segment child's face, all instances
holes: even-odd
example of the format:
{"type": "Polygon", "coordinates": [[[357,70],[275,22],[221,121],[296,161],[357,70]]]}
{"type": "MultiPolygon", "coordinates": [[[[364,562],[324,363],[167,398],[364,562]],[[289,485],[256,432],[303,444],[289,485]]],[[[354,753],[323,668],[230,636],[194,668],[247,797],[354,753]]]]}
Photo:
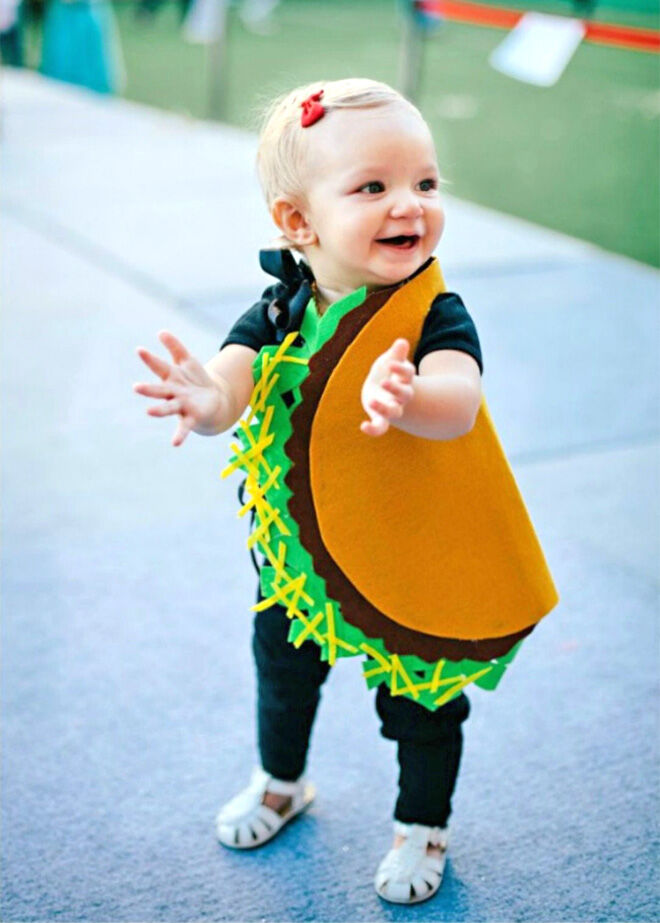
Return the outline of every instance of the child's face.
{"type": "Polygon", "coordinates": [[[307,130],[315,133],[310,140],[310,167],[307,178],[304,214],[312,234],[312,243],[304,249],[318,284],[344,294],[362,286],[379,287],[395,284],[415,272],[433,252],[442,234],[444,218],[438,191],[438,171],[432,138],[425,123],[401,104],[369,109],[332,111],[307,130]]]}

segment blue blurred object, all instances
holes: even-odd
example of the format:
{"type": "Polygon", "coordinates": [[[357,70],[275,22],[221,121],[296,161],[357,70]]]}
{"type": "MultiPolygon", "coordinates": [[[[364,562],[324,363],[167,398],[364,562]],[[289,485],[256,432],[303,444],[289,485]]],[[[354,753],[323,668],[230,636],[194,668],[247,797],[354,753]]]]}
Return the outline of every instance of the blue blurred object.
{"type": "Polygon", "coordinates": [[[99,93],[110,94],[119,91],[122,80],[121,51],[112,8],[106,0],[50,0],[45,16],[41,71],[46,76],[86,87],[99,93]]]}
{"type": "Polygon", "coordinates": [[[420,30],[426,32],[436,31],[441,28],[444,22],[443,17],[439,15],[426,10],[423,5],[416,0],[400,0],[401,5],[405,16],[413,21],[413,24],[420,30]]]}

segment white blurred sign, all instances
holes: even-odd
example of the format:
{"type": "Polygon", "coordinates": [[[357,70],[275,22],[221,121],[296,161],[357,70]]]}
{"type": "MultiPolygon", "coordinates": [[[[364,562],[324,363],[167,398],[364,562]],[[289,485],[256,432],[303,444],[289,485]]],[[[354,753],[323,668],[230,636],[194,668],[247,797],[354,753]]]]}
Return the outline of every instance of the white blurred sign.
{"type": "Polygon", "coordinates": [[[515,27],[492,53],[489,60],[494,68],[516,79],[541,86],[552,86],[558,81],[585,34],[585,24],[578,19],[531,12],[522,16],[515,27]]]}

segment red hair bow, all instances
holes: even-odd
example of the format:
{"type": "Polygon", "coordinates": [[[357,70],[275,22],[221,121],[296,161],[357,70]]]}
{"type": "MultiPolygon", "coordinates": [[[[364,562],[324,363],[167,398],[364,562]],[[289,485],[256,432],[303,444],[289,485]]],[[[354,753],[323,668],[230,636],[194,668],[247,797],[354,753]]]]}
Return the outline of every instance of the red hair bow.
{"type": "Polygon", "coordinates": [[[320,101],[323,95],[323,90],[311,95],[300,104],[303,111],[301,117],[301,123],[302,127],[309,127],[323,117],[325,110],[320,101]]]}

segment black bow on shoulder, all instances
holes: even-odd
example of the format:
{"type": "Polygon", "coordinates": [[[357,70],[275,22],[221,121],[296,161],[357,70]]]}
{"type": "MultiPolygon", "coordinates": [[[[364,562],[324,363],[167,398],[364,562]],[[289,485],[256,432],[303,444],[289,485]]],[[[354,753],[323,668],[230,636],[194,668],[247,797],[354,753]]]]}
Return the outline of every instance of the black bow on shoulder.
{"type": "Polygon", "coordinates": [[[312,295],[313,276],[308,266],[303,262],[298,263],[288,249],[278,249],[276,250],[260,250],[259,257],[260,266],[265,272],[279,279],[282,284],[275,287],[275,296],[268,306],[268,316],[283,338],[286,333],[300,329],[305,309],[312,295]]]}

